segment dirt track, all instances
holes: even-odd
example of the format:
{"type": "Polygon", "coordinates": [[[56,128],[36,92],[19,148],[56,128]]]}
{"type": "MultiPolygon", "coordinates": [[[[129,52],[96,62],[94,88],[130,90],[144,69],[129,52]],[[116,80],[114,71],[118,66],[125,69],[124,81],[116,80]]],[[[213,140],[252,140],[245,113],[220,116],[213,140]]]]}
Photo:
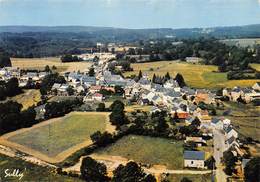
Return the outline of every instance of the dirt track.
{"type": "MultiPolygon", "coordinates": [[[[181,170],[171,170],[166,168],[166,166],[160,165],[155,165],[149,168],[145,167],[142,167],[146,173],[150,173],[155,175],[158,179],[160,175],[164,173],[173,174],[209,174],[213,171],[209,170],[185,170],[187,169],[181,170]]],[[[98,155],[94,154],[88,156],[98,161],[103,163],[107,166],[108,174],[110,174],[111,175],[113,170],[117,168],[120,164],[125,165],[129,160],[120,156],[99,155],[98,155]]],[[[78,163],[71,167],[67,168],[63,169],[68,172],[70,171],[79,174],[82,160],[85,156],[83,156],[78,163]]]]}

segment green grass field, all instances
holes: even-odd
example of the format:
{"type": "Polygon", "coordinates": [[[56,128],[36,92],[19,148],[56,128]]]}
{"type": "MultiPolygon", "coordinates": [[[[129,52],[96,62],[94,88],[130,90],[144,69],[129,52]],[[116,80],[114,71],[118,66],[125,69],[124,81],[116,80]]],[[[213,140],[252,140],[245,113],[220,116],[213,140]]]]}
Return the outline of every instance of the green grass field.
{"type": "Polygon", "coordinates": [[[189,86],[197,88],[209,88],[232,87],[237,86],[246,87],[251,86],[255,83],[260,80],[227,80],[227,76],[226,73],[217,73],[217,66],[207,65],[191,64],[183,62],[173,61],[159,61],[161,62],[142,63],[132,64],[134,71],[124,73],[125,76],[138,75],[139,70],[142,70],[143,74],[146,73],[151,79],[154,73],[158,75],[165,75],[168,71],[173,78],[177,73],[181,73],[183,75],[186,82],[189,86]]]}
{"type": "Polygon", "coordinates": [[[179,182],[185,177],[189,179],[193,182],[211,182],[211,174],[203,175],[199,175],[183,174],[172,174],[168,176],[167,179],[168,180],[170,181],[168,182],[179,182]]]}
{"type": "Polygon", "coordinates": [[[105,131],[106,127],[106,122],[107,118],[105,113],[72,113],[58,120],[47,125],[36,128],[16,135],[9,138],[8,140],[22,145],[40,152],[50,157],[53,157],[66,150],[76,145],[86,141],[90,139],[90,135],[97,131],[105,131]]]}
{"type": "Polygon", "coordinates": [[[11,158],[0,154],[0,181],[6,181],[4,182],[11,181],[19,181],[18,179],[13,177],[9,177],[5,178],[5,170],[7,169],[11,170],[16,169],[18,169],[23,172],[24,176],[20,181],[23,182],[37,182],[35,181],[44,182],[55,182],[84,182],[78,178],[70,178],[72,177],[58,175],[51,172],[51,169],[46,168],[35,165],[16,158],[11,158]]]}
{"type": "Polygon", "coordinates": [[[121,139],[114,144],[98,151],[96,154],[103,155],[121,156],[130,160],[147,164],[156,165],[164,165],[170,169],[183,169],[183,144],[182,142],[165,139],[142,136],[129,135],[121,139]]]}

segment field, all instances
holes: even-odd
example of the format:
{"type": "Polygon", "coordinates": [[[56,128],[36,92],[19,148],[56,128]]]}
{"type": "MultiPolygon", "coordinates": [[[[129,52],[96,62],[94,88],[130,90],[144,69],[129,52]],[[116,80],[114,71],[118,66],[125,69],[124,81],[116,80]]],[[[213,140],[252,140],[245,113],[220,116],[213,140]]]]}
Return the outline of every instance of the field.
{"type": "Polygon", "coordinates": [[[100,150],[95,153],[97,155],[114,156],[118,156],[139,162],[152,165],[163,165],[170,169],[183,169],[183,143],[181,142],[166,139],[141,136],[130,135],[121,139],[114,144],[110,146],[100,150]]]}
{"type": "Polygon", "coordinates": [[[146,105],[144,106],[138,105],[137,104],[135,105],[126,106],[125,109],[126,112],[131,112],[141,110],[139,111],[149,112],[151,110],[152,106],[146,105]]]}
{"type": "Polygon", "coordinates": [[[28,108],[29,107],[37,104],[41,99],[41,95],[39,90],[38,90],[32,89],[34,90],[25,90],[24,93],[17,95],[11,98],[11,100],[15,101],[23,105],[23,110],[28,108]]]}
{"type": "Polygon", "coordinates": [[[1,154],[0,155],[0,181],[14,181],[29,182],[36,181],[47,182],[51,181],[60,182],[83,182],[83,181],[77,178],[72,178],[67,176],[63,176],[52,173],[50,169],[29,163],[19,159],[15,158],[8,157],[1,154]],[[9,177],[5,178],[5,169],[13,170],[14,169],[18,169],[22,171],[24,175],[24,176],[21,180],[17,180],[19,179],[13,177],[9,177]]]}
{"type": "Polygon", "coordinates": [[[209,88],[232,87],[237,86],[246,87],[251,86],[255,83],[260,80],[227,80],[227,76],[226,73],[217,73],[217,66],[207,65],[192,64],[174,61],[159,61],[161,62],[142,63],[132,64],[134,71],[130,72],[127,72],[123,75],[127,76],[134,75],[138,75],[139,70],[142,70],[142,74],[147,74],[151,79],[154,73],[162,76],[169,72],[173,78],[178,72],[182,74],[186,82],[190,87],[199,88],[209,88]]]}
{"type": "Polygon", "coordinates": [[[209,174],[199,175],[183,174],[170,174],[167,178],[168,181],[171,182],[181,182],[182,178],[184,178],[185,177],[189,179],[193,182],[211,182],[211,175],[209,174]]]}
{"type": "Polygon", "coordinates": [[[226,116],[230,119],[231,119],[232,123],[241,135],[246,137],[250,137],[252,138],[260,141],[260,107],[256,107],[249,104],[245,105],[231,102],[225,102],[225,110],[232,110],[230,116],[226,116]]]}
{"type": "Polygon", "coordinates": [[[108,121],[108,113],[83,113],[73,112],[61,118],[52,119],[48,121],[46,121],[27,129],[23,129],[4,135],[2,138],[6,140],[0,140],[0,143],[3,142],[8,145],[29,154],[34,155],[43,160],[54,163],[59,162],[63,160],[71,154],[82,148],[91,144],[90,135],[97,131],[103,131],[108,130],[112,132],[114,128],[110,124],[108,121]]]}
{"type": "Polygon", "coordinates": [[[258,71],[260,71],[260,64],[250,64],[250,66],[258,71]]]}
{"type": "Polygon", "coordinates": [[[87,70],[91,65],[91,63],[87,62],[80,62],[62,63],[60,60],[60,58],[56,58],[57,57],[53,58],[11,58],[12,66],[21,68],[22,69],[34,69],[43,70],[47,64],[48,65],[50,66],[50,69],[53,65],[57,67],[57,71],[59,72],[72,71],[79,71],[77,70],[83,71],[87,70]]]}

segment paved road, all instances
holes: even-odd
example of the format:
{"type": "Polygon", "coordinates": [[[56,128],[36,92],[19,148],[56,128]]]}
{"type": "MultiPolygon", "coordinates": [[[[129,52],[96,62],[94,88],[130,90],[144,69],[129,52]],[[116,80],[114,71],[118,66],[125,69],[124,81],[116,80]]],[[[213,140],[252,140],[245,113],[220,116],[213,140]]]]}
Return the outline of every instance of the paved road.
{"type": "Polygon", "coordinates": [[[213,130],[214,140],[214,157],[216,161],[216,166],[217,168],[215,172],[216,176],[217,182],[225,182],[227,181],[227,177],[223,170],[223,166],[221,164],[221,158],[223,157],[223,153],[225,150],[225,138],[224,134],[220,131],[216,129],[213,130]]]}

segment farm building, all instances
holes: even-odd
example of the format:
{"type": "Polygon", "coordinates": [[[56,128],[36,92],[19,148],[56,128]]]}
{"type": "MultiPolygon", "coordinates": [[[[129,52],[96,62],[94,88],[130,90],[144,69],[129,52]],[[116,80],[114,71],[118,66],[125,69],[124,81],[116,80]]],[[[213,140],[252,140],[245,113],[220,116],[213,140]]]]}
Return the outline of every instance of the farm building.
{"type": "Polygon", "coordinates": [[[205,152],[201,151],[186,151],[188,150],[184,151],[184,167],[201,168],[205,168],[204,164],[205,158],[205,152]]]}

